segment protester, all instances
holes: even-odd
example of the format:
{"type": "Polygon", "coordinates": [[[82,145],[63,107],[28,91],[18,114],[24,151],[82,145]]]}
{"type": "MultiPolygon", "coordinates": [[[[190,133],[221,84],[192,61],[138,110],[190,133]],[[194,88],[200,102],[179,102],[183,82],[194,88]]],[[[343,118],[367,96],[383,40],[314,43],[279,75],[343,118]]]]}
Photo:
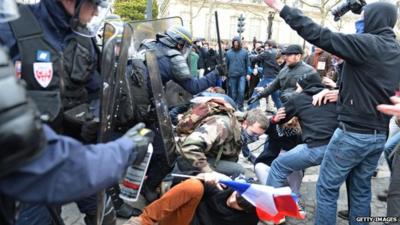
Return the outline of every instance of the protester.
{"type": "Polygon", "coordinates": [[[232,41],[232,48],[226,53],[225,58],[225,62],[227,66],[228,72],[228,86],[229,84],[228,94],[236,103],[241,111],[243,111],[243,104],[246,85],[246,76],[248,73],[248,69],[250,66],[250,64],[247,50],[242,48],[242,42],[239,37],[234,37],[232,41]]]}
{"type": "Polygon", "coordinates": [[[244,172],[244,168],[238,164],[239,154],[246,145],[257,140],[259,136],[263,134],[268,126],[268,120],[266,116],[262,111],[257,109],[249,111],[241,125],[233,113],[234,111],[231,105],[221,99],[212,99],[193,106],[183,117],[177,125],[177,131],[183,135],[180,151],[180,155],[177,161],[178,166],[181,171],[194,172],[196,173],[216,171],[231,176],[237,176],[244,172]]]}
{"type": "Polygon", "coordinates": [[[282,103],[286,102],[295,92],[296,88],[296,82],[299,76],[313,72],[314,70],[313,68],[302,61],[302,57],[303,51],[300,45],[290,45],[282,51],[282,54],[285,55],[285,67],[279,71],[279,73],[273,81],[263,88],[255,88],[259,92],[251,98],[248,103],[250,104],[254,103],[260,99],[260,98],[267,97],[276,91],[281,90],[280,99],[282,103]]]}
{"type": "MultiPolygon", "coordinates": [[[[189,179],[175,186],[158,200],[154,202],[145,208],[143,213],[138,217],[133,217],[123,225],[151,225],[155,224],[164,225],[242,225],[256,225],[258,221],[255,208],[235,191],[230,189],[224,190],[220,190],[211,184],[203,182],[197,179],[189,179]]],[[[202,178],[211,183],[214,183],[218,180],[211,173],[198,174],[198,178],[202,178]]]]}
{"type": "Polygon", "coordinates": [[[348,34],[336,33],[315,23],[310,19],[302,14],[300,10],[287,6],[278,0],[265,0],[265,3],[280,13],[282,18],[307,41],[344,60],[338,106],[338,113],[339,127],[335,132],[327,148],[321,167],[319,179],[317,185],[317,205],[315,223],[319,225],[327,224],[331,225],[336,223],[337,200],[340,187],[347,177],[350,177],[350,224],[367,224],[367,222],[356,222],[356,216],[370,216],[371,186],[371,178],[375,170],[379,158],[383,150],[390,118],[377,110],[376,105],[384,103],[388,104],[400,81],[400,76],[396,75],[400,68],[400,46],[393,31],[397,18],[396,8],[393,4],[385,2],[372,3],[365,6],[361,18],[356,22],[358,34],[348,34]]]}

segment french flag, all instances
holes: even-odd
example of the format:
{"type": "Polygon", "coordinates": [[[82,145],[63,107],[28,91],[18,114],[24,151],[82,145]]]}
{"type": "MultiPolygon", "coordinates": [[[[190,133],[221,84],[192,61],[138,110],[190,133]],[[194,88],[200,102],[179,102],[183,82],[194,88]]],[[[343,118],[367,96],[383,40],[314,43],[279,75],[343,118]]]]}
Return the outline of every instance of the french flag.
{"type": "Polygon", "coordinates": [[[235,190],[241,194],[246,200],[256,207],[257,215],[261,220],[272,221],[278,223],[286,216],[293,217],[299,219],[305,219],[304,215],[299,213],[299,209],[298,200],[295,194],[292,193],[290,187],[275,188],[270,186],[237,182],[236,181],[220,180],[219,182],[235,190]]]}

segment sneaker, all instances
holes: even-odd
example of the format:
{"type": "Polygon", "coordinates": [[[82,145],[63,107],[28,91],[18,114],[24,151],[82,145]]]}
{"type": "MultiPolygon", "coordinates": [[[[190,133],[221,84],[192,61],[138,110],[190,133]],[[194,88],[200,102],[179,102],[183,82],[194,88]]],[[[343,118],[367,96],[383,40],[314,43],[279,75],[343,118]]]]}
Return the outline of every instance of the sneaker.
{"type": "Polygon", "coordinates": [[[342,219],[347,220],[349,219],[349,211],[347,210],[342,210],[338,212],[338,217],[342,219]]]}
{"type": "Polygon", "coordinates": [[[298,206],[299,214],[303,217],[305,218],[307,214],[305,210],[305,207],[301,204],[303,203],[298,202],[298,206]]]}
{"type": "Polygon", "coordinates": [[[142,223],[140,217],[133,217],[131,218],[122,225],[142,225],[142,223]]]}

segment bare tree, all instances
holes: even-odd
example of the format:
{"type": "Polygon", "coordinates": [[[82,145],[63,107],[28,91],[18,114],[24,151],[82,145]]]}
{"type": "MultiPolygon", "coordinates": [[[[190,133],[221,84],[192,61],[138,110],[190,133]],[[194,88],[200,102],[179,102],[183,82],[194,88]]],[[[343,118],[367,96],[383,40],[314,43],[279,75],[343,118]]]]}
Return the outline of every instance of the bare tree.
{"type": "MultiPolygon", "coordinates": [[[[400,14],[400,0],[398,0],[397,2],[396,0],[396,5],[398,14],[400,14]]],[[[400,21],[397,21],[396,27],[394,28],[396,28],[396,32],[399,33],[400,29],[400,21]]]]}
{"type": "Polygon", "coordinates": [[[321,18],[320,20],[320,24],[323,26],[328,15],[332,8],[334,7],[342,1],[340,0],[322,0],[318,1],[308,0],[300,0],[300,1],[302,4],[315,9],[319,10],[321,18]]]}
{"type": "Polygon", "coordinates": [[[189,27],[191,32],[193,33],[193,19],[197,17],[202,9],[203,9],[207,1],[208,0],[195,1],[197,0],[189,0],[188,4],[189,8],[189,27]],[[194,2],[199,2],[199,6],[196,8],[196,12],[194,13],[193,14],[194,9],[194,5],[193,7],[194,2]]]}

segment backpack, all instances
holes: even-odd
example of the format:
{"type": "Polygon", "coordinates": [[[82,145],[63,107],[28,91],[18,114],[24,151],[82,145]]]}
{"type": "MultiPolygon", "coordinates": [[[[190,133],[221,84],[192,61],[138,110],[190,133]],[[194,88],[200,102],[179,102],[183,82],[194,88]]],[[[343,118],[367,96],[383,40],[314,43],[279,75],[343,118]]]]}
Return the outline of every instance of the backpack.
{"type": "Polygon", "coordinates": [[[232,106],[223,100],[217,98],[213,98],[205,102],[196,104],[188,111],[184,114],[182,118],[176,126],[176,130],[178,134],[189,134],[193,132],[200,124],[201,126],[202,121],[206,118],[213,115],[222,114],[228,115],[231,119],[232,123],[238,123],[238,122],[234,114],[234,110],[232,106]]]}

